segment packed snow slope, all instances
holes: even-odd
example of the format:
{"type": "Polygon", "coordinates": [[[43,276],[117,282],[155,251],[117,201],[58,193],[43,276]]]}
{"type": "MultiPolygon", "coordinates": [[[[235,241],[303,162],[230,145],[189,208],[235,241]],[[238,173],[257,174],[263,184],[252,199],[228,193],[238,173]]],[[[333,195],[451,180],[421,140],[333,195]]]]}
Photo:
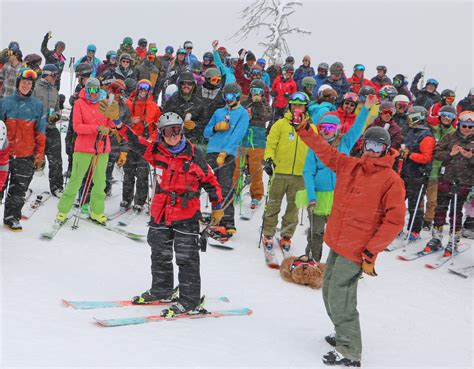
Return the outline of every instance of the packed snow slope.
{"type": "MultiPolygon", "coordinates": [[[[321,356],[330,349],[323,337],[333,329],[324,309],[321,291],[284,282],[277,271],[265,266],[262,248],[257,248],[262,209],[258,211],[250,222],[237,220],[237,233],[233,241],[236,246],[232,251],[208,247],[207,253],[201,253],[202,293],[208,296],[226,295],[230,303],[209,302],[208,309],[252,308],[254,312],[251,316],[165,322],[114,328],[101,328],[93,324],[93,318],[131,317],[157,314],[161,307],[132,307],[92,310],[74,310],[61,305],[61,299],[80,300],[126,300],[150,287],[150,250],[146,242],[136,242],[84,221],[80,221],[78,230],[72,230],[70,224],[65,226],[52,241],[41,240],[39,235],[55,218],[57,198],[50,198],[30,220],[22,222],[24,229],[21,234],[0,228],[2,278],[1,319],[1,368],[26,367],[68,368],[75,367],[104,367],[265,368],[322,368],[321,356]]],[[[397,252],[380,254],[376,266],[379,276],[360,279],[359,300],[364,349],[363,366],[380,368],[387,367],[413,368],[432,367],[472,367],[472,281],[448,273],[448,264],[437,270],[428,270],[423,264],[437,257],[433,256],[410,262],[397,261],[397,252]]],[[[303,253],[305,245],[305,228],[309,225],[305,218],[304,226],[298,226],[293,242],[294,255],[303,253]]],[[[113,197],[106,200],[106,211],[110,213],[119,208],[121,182],[113,186],[113,197]]],[[[30,187],[37,193],[48,189],[47,176],[35,177],[30,187]]],[[[128,227],[135,232],[145,233],[147,218],[143,214],[128,227]]],[[[473,259],[470,250],[455,259],[455,266],[469,265],[473,259]]],[[[424,232],[422,240],[413,245],[412,249],[421,249],[430,236],[424,232]]],[[[113,177],[120,179],[120,172],[116,170],[113,177]]],[[[329,251],[325,246],[323,260],[329,251]]]]}

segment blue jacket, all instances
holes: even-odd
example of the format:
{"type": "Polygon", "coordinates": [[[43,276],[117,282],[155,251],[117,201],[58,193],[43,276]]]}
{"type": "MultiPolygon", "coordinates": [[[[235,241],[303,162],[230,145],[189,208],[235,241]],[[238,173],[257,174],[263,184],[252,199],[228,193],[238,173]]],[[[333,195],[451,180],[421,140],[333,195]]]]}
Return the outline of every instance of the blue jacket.
{"type": "Polygon", "coordinates": [[[306,67],[302,64],[301,66],[297,68],[294,74],[293,78],[295,81],[297,85],[298,90],[302,90],[302,82],[303,78],[308,77],[313,77],[315,74],[314,68],[310,66],[306,67]]]}
{"type": "Polygon", "coordinates": [[[322,103],[318,104],[310,104],[310,105],[308,109],[308,113],[311,115],[312,121],[316,126],[318,124],[321,117],[326,113],[332,111],[336,111],[337,109],[334,105],[329,102],[323,101],[322,103]]]}
{"type": "Polygon", "coordinates": [[[261,78],[264,82],[266,86],[270,89],[271,89],[271,84],[270,75],[267,73],[269,72],[263,71],[262,78],[261,78]]]}
{"type": "Polygon", "coordinates": [[[219,53],[215,49],[213,52],[214,62],[217,67],[220,71],[223,78],[225,75],[226,81],[225,79],[225,84],[234,83],[236,82],[236,80],[233,69],[231,66],[227,66],[221,61],[219,53]]]}
{"type": "Polygon", "coordinates": [[[238,148],[243,138],[246,134],[249,126],[249,115],[246,109],[239,105],[236,109],[229,110],[227,106],[216,110],[204,130],[204,137],[208,139],[207,153],[216,153],[225,152],[229,155],[236,156],[238,148]],[[214,132],[214,126],[218,123],[226,120],[226,114],[228,116],[230,127],[227,131],[214,132]]]}
{"type": "Polygon", "coordinates": [[[186,54],[185,59],[188,64],[190,72],[191,70],[192,72],[192,67],[195,62],[199,60],[197,58],[194,54],[190,53],[192,54],[186,54]]]}
{"type": "MultiPolygon", "coordinates": [[[[309,150],[307,154],[303,174],[309,202],[318,200],[317,197],[316,192],[330,192],[334,191],[336,183],[336,174],[322,163],[314,153],[313,151],[309,150]]],[[[354,124],[346,134],[341,139],[336,149],[340,152],[349,155],[350,151],[362,134],[369,111],[367,108],[363,107],[355,120],[354,124]]]]}
{"type": "Polygon", "coordinates": [[[313,98],[317,98],[318,96],[318,92],[319,88],[323,85],[327,78],[327,76],[322,76],[318,74],[313,77],[316,83],[313,92],[313,98]]]}

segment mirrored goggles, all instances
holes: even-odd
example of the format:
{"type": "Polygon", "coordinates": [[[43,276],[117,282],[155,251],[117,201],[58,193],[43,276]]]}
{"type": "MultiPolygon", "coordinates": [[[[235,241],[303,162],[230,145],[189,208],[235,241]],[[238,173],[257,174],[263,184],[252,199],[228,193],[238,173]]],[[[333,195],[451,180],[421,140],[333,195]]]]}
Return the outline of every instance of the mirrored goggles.
{"type": "Polygon", "coordinates": [[[367,151],[371,151],[375,153],[380,153],[385,151],[388,145],[371,140],[365,140],[364,143],[364,150],[367,151]]]}
{"type": "Polygon", "coordinates": [[[320,129],[327,132],[332,132],[337,130],[338,126],[334,124],[331,124],[323,123],[319,125],[320,129]]]}
{"type": "Polygon", "coordinates": [[[440,118],[445,118],[451,121],[452,121],[456,118],[456,114],[449,112],[440,112],[440,118]]]}
{"type": "Polygon", "coordinates": [[[161,129],[160,130],[161,135],[167,138],[177,136],[181,134],[182,132],[182,127],[179,125],[175,125],[171,126],[165,127],[161,129]]]}
{"type": "Polygon", "coordinates": [[[93,93],[98,93],[100,89],[100,87],[97,87],[93,86],[91,87],[86,87],[86,92],[90,94],[93,93]]]}
{"type": "Polygon", "coordinates": [[[254,95],[263,96],[264,92],[264,89],[260,88],[259,88],[253,87],[255,88],[251,88],[250,91],[251,95],[254,95]]]}
{"type": "Polygon", "coordinates": [[[148,83],[142,83],[138,84],[137,88],[138,90],[142,90],[149,91],[151,87],[148,83]]]}

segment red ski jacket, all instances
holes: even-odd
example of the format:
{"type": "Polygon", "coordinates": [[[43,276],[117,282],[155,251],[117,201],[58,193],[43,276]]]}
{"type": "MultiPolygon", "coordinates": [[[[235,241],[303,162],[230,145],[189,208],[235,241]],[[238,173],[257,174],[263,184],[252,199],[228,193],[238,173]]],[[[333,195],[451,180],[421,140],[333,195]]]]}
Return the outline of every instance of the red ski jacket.
{"type": "Polygon", "coordinates": [[[285,95],[286,92],[290,96],[297,91],[297,86],[294,80],[292,79],[286,81],[282,80],[281,75],[278,75],[275,79],[272,86],[272,91],[278,94],[274,97],[273,106],[280,108],[286,108],[289,99],[285,95]]]}
{"type": "Polygon", "coordinates": [[[361,79],[354,75],[351,76],[353,77],[348,78],[348,81],[351,86],[351,91],[357,94],[359,94],[361,87],[365,86],[369,86],[373,87],[375,91],[379,91],[377,87],[373,82],[368,79],[364,78],[361,79]]]}
{"type": "Polygon", "coordinates": [[[135,135],[125,124],[119,131],[121,135],[129,144],[129,149],[143,156],[155,169],[156,190],[151,205],[151,216],[156,224],[164,222],[168,225],[201,219],[200,204],[201,187],[209,194],[210,201],[214,206],[222,202],[221,188],[211,168],[207,163],[203,155],[191,142],[187,141],[184,149],[181,153],[174,155],[160,142],[151,143],[144,139],[135,135]]]}

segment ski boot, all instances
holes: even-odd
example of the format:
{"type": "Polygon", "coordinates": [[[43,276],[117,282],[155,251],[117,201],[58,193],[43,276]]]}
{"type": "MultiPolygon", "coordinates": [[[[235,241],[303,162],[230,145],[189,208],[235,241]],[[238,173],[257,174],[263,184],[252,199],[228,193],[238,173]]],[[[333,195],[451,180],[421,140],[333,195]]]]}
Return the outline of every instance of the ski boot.
{"type": "Polygon", "coordinates": [[[230,239],[236,232],[236,228],[232,227],[228,227],[230,228],[226,228],[226,230],[227,238],[230,239]]]}
{"type": "Polygon", "coordinates": [[[90,218],[98,223],[102,225],[106,225],[106,222],[108,219],[106,215],[102,213],[103,214],[96,214],[92,212],[90,214],[90,218]]]}
{"type": "Polygon", "coordinates": [[[273,248],[273,237],[271,236],[267,236],[263,235],[262,238],[262,243],[267,250],[272,250],[273,248]]]}
{"type": "Polygon", "coordinates": [[[206,314],[207,310],[203,308],[204,302],[204,296],[202,296],[199,303],[196,307],[192,308],[187,308],[180,303],[178,302],[174,304],[168,308],[163,310],[162,311],[160,315],[162,317],[171,319],[175,317],[177,315],[186,314],[193,315],[202,314],[206,314]]]}
{"type": "Polygon", "coordinates": [[[426,220],[424,220],[423,223],[423,228],[422,226],[423,231],[427,231],[428,232],[432,230],[432,221],[426,220]]]}
{"type": "Polygon", "coordinates": [[[254,210],[255,209],[259,207],[260,205],[260,201],[256,199],[252,199],[250,205],[250,209],[254,210]]]}
{"type": "Polygon", "coordinates": [[[331,345],[331,346],[336,347],[336,336],[335,332],[334,332],[329,335],[325,337],[326,342],[331,345]]]}
{"type": "Polygon", "coordinates": [[[282,250],[286,253],[288,253],[290,252],[291,244],[291,238],[287,236],[283,236],[279,241],[280,246],[282,250]]]}
{"type": "Polygon", "coordinates": [[[410,232],[410,233],[408,238],[409,242],[414,242],[420,239],[421,237],[419,232],[415,232],[414,231],[410,232]]]}
{"type": "Polygon", "coordinates": [[[18,220],[14,218],[10,217],[6,219],[4,219],[4,226],[8,229],[14,232],[20,232],[22,231],[22,227],[19,221],[20,220],[18,220]]]}
{"type": "Polygon", "coordinates": [[[58,198],[62,198],[60,197],[62,196],[64,191],[62,190],[64,189],[59,189],[61,188],[57,189],[53,191],[52,190],[52,195],[58,198]]]}
{"type": "Polygon", "coordinates": [[[143,206],[141,205],[134,205],[132,209],[134,213],[139,214],[142,212],[143,208],[143,206]]]}
{"type": "Polygon", "coordinates": [[[147,304],[153,302],[160,302],[165,304],[168,303],[176,302],[179,296],[179,287],[176,287],[173,291],[169,296],[164,298],[160,298],[152,293],[150,290],[146,291],[139,296],[136,296],[132,298],[132,303],[135,304],[140,305],[147,304]]]}
{"type": "Polygon", "coordinates": [[[329,352],[323,356],[323,363],[327,365],[338,365],[352,367],[361,367],[361,365],[360,361],[351,360],[347,358],[346,358],[340,353],[337,350],[329,351],[329,352]]]}
{"type": "Polygon", "coordinates": [[[437,238],[432,238],[427,244],[423,250],[423,252],[428,253],[434,252],[439,250],[442,248],[442,244],[441,239],[437,238]]]}
{"type": "Polygon", "coordinates": [[[453,244],[452,239],[450,239],[444,251],[443,256],[445,257],[449,257],[456,253],[460,242],[460,236],[459,232],[456,232],[455,236],[454,245],[453,244]]]}
{"type": "Polygon", "coordinates": [[[130,203],[126,201],[121,201],[119,207],[120,205],[120,211],[128,211],[126,210],[130,209],[130,203]]]}
{"type": "Polygon", "coordinates": [[[60,224],[62,224],[66,221],[67,217],[67,213],[58,212],[56,216],[55,221],[60,224]]]}
{"type": "Polygon", "coordinates": [[[89,205],[90,204],[86,203],[82,206],[81,211],[81,213],[84,214],[89,214],[89,205]]]}
{"type": "Polygon", "coordinates": [[[221,242],[225,242],[228,241],[229,237],[227,230],[224,226],[210,226],[207,231],[210,237],[216,240],[221,242]]]}

